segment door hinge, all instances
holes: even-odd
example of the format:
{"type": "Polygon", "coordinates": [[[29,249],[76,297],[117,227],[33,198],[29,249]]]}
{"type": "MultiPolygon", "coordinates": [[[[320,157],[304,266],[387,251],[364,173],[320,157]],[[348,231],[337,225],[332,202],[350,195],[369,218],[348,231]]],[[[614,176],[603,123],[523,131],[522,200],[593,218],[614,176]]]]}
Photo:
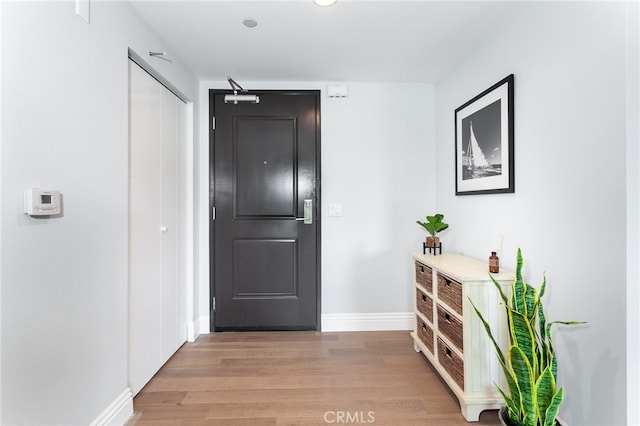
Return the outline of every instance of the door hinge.
{"type": "Polygon", "coordinates": [[[212,130],[215,130],[216,126],[216,121],[215,117],[212,117],[212,130]]]}
{"type": "Polygon", "coordinates": [[[216,219],[216,208],[214,207],[212,207],[211,219],[214,220],[216,219]]]}

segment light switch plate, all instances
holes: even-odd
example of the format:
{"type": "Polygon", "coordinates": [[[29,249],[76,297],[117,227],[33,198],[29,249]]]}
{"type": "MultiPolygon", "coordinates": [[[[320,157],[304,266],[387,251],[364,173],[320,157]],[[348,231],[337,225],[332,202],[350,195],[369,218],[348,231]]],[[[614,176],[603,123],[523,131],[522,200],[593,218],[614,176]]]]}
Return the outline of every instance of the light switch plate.
{"type": "Polygon", "coordinates": [[[333,203],[328,205],[328,215],[331,217],[338,217],[342,216],[342,204],[337,204],[333,203]]]}

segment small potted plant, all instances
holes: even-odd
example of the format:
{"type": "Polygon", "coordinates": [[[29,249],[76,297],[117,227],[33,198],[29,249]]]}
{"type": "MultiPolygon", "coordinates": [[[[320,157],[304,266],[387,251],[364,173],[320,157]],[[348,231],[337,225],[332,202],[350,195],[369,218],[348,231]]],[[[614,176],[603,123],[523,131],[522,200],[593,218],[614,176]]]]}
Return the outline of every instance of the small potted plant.
{"type": "Polygon", "coordinates": [[[440,245],[439,237],[435,236],[440,232],[445,230],[450,226],[443,221],[444,215],[439,213],[433,216],[426,216],[426,222],[416,221],[416,223],[423,227],[431,236],[426,238],[426,246],[429,248],[434,248],[440,245]]]}
{"type": "Polygon", "coordinates": [[[563,400],[564,392],[562,387],[557,388],[557,362],[551,338],[551,325],[556,324],[572,325],[584,323],[573,321],[566,322],[562,321],[547,322],[541,300],[546,288],[546,278],[544,277],[539,291],[523,281],[522,274],[523,259],[519,248],[517,254],[516,278],[513,284],[511,297],[508,299],[495,279],[491,277],[501,296],[507,315],[510,344],[508,351],[504,353],[494,338],[491,328],[475,305],[470,301],[476,313],[483,323],[487,333],[494,346],[505,376],[508,390],[497,387],[506,405],[499,413],[502,424],[509,426],[552,426],[558,424],[556,418],[560,405],[563,400]]]}

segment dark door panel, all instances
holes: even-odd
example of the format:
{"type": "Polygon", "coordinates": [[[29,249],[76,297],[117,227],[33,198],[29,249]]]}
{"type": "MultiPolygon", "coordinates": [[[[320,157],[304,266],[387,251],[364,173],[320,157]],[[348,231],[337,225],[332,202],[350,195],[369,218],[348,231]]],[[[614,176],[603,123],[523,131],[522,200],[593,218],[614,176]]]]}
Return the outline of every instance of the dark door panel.
{"type": "Polygon", "coordinates": [[[296,215],[296,187],[297,181],[296,168],[296,119],[274,118],[269,119],[261,118],[235,119],[236,133],[235,141],[236,159],[235,175],[236,189],[236,218],[253,216],[292,217],[296,215]]]}
{"type": "Polygon", "coordinates": [[[215,297],[212,326],[216,330],[283,330],[318,329],[319,321],[319,187],[319,92],[259,92],[260,104],[224,104],[224,91],[210,91],[211,112],[215,117],[216,127],[211,137],[212,169],[212,202],[216,209],[216,218],[212,226],[211,240],[212,260],[212,291],[215,297]],[[305,200],[311,200],[313,223],[302,221],[305,200]]]}
{"type": "Polygon", "coordinates": [[[235,284],[232,297],[237,299],[291,298],[298,298],[297,271],[297,247],[296,240],[276,239],[236,239],[234,243],[234,270],[235,284]]]}

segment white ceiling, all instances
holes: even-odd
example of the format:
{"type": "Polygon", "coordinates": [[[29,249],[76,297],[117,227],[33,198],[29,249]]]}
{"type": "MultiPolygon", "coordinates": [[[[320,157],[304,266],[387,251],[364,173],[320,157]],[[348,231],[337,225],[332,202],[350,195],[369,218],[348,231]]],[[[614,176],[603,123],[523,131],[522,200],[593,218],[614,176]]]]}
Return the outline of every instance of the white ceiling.
{"type": "Polygon", "coordinates": [[[317,7],[310,0],[246,1],[131,0],[138,12],[163,39],[170,48],[200,80],[223,80],[231,75],[237,82],[248,81],[311,81],[434,82],[510,14],[516,3],[507,1],[460,1],[340,0],[332,7],[317,7]],[[242,22],[245,18],[254,18],[259,24],[254,28],[246,28],[242,22]]]}

